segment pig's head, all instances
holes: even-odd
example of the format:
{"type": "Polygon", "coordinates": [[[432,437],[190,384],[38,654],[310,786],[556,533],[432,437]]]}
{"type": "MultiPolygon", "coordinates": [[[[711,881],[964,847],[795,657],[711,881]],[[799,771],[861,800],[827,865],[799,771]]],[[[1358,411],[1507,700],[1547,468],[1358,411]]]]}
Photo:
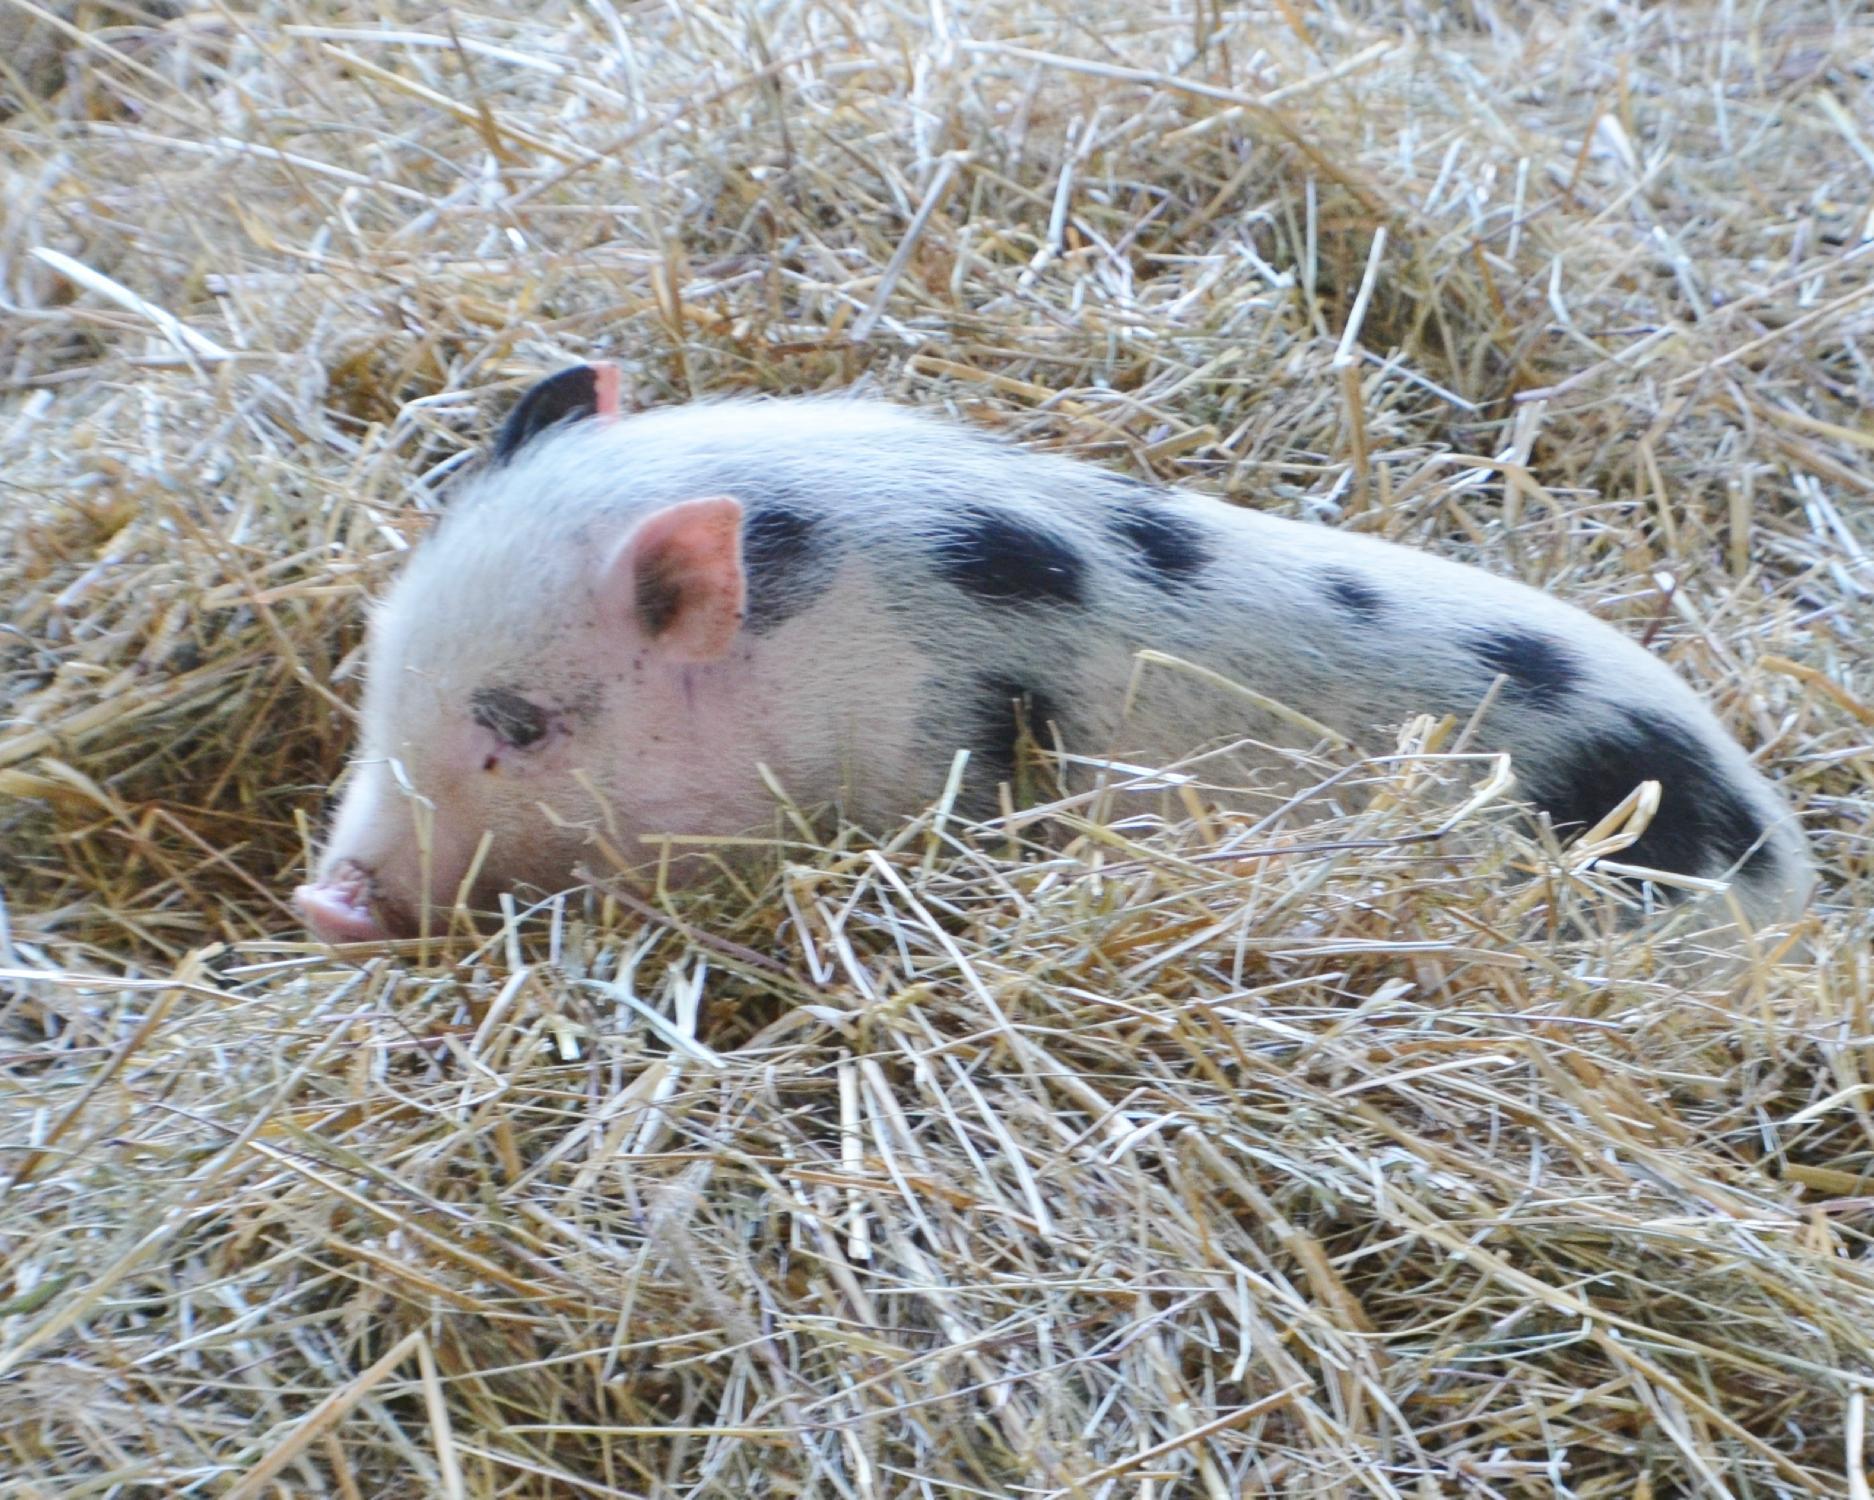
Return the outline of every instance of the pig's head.
{"type": "Polygon", "coordinates": [[[568,443],[566,423],[606,423],[618,414],[618,374],[606,366],[583,366],[539,383],[516,407],[496,442],[485,489],[536,444],[560,444],[553,480],[520,517],[472,484],[372,613],[360,747],[315,878],[294,896],[312,931],[331,942],[414,934],[425,911],[522,883],[553,890],[575,883],[574,867],[593,858],[595,833],[623,848],[679,805],[683,758],[655,745],[697,666],[722,660],[735,644],[745,604],[740,505],[729,497],[699,497],[630,514],[561,503],[568,491],[608,484],[602,445],[568,443]]]}

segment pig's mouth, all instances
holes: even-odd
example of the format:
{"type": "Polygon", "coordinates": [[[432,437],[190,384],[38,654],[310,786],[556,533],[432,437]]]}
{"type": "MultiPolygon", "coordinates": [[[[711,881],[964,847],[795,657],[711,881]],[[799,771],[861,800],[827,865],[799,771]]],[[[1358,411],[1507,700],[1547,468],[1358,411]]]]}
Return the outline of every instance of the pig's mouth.
{"type": "Polygon", "coordinates": [[[372,873],[354,860],[340,861],[313,883],[298,887],[292,900],[316,936],[330,943],[379,941],[414,931],[414,926],[400,907],[383,896],[372,873]]]}

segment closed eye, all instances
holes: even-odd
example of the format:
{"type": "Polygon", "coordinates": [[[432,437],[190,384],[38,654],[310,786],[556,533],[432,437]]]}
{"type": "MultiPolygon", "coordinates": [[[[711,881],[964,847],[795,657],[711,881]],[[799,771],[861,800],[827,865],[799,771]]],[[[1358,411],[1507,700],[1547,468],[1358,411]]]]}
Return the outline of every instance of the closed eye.
{"type": "Polygon", "coordinates": [[[507,747],[524,750],[536,746],[548,735],[549,711],[512,690],[504,688],[487,688],[475,691],[470,700],[471,715],[476,723],[491,732],[507,747]]]}

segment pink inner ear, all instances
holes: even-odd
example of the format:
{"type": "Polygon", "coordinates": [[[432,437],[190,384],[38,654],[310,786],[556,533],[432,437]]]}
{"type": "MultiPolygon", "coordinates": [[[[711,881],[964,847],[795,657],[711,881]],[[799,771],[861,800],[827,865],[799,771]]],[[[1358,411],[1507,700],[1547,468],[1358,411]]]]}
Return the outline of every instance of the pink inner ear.
{"type": "Polygon", "coordinates": [[[626,538],[608,569],[610,590],[642,631],[679,662],[703,663],[719,659],[729,650],[740,627],[745,606],[746,584],[741,553],[742,507],[734,498],[724,496],[680,502],[650,515],[626,538]]]}
{"type": "Polygon", "coordinates": [[[601,418],[617,418],[621,409],[621,373],[618,366],[610,362],[592,362],[590,366],[594,377],[595,414],[601,418]]]}

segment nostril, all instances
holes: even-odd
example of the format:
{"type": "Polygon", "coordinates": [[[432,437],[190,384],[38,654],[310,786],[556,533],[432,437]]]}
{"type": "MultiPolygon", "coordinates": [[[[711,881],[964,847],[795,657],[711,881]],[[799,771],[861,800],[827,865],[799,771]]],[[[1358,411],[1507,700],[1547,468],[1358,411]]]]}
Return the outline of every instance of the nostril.
{"type": "Polygon", "coordinates": [[[374,880],[370,872],[352,860],[337,862],[324,876],[312,883],[300,886],[294,893],[294,904],[316,936],[331,943],[385,940],[392,935],[378,914],[374,880]]]}
{"type": "Polygon", "coordinates": [[[369,909],[351,902],[341,893],[327,886],[308,885],[299,887],[294,896],[294,904],[314,934],[325,942],[338,943],[381,940],[390,936],[369,909]]]}

